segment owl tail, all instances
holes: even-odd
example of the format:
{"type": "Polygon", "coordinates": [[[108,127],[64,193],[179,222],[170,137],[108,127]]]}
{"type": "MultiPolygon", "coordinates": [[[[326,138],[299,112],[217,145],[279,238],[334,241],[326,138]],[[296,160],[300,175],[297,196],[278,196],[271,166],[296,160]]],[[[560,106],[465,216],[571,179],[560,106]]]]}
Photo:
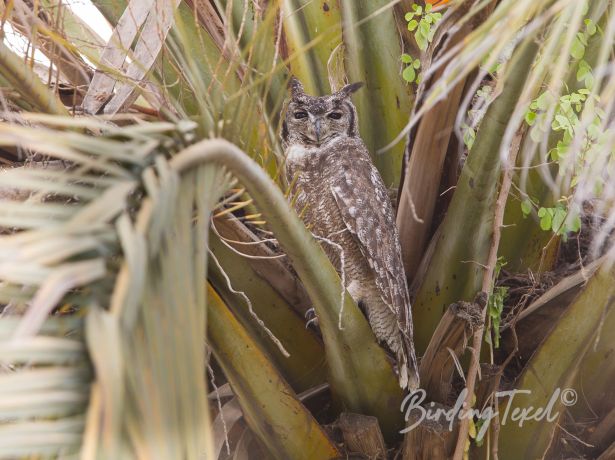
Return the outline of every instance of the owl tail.
{"type": "Polygon", "coordinates": [[[420,384],[417,364],[413,345],[411,343],[408,347],[404,346],[402,348],[397,354],[397,358],[399,369],[399,379],[400,387],[408,390],[412,392],[418,389],[420,384]]]}

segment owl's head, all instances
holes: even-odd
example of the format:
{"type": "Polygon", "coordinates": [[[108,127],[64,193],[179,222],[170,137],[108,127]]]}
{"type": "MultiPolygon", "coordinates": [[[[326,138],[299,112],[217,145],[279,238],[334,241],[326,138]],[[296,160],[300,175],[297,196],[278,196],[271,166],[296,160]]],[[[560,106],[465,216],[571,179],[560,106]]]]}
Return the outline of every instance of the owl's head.
{"type": "Polygon", "coordinates": [[[343,137],[354,137],[359,135],[357,114],[356,109],[350,98],[353,93],[363,86],[363,83],[353,83],[345,86],[338,91],[330,95],[318,97],[307,95],[300,81],[293,77],[290,82],[290,91],[291,97],[286,109],[286,113],[282,131],[282,139],[286,145],[297,144],[307,146],[320,146],[336,138],[343,137]]]}

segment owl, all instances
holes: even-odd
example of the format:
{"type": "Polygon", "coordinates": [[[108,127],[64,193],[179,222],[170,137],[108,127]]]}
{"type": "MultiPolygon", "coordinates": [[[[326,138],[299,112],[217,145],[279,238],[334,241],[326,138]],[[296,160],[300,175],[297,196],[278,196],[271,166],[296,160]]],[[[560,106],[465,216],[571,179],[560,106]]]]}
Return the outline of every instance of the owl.
{"type": "Polygon", "coordinates": [[[362,83],[349,84],[331,95],[316,97],[305,94],[302,84],[294,77],[290,83],[291,96],[283,115],[282,140],[285,152],[286,173],[295,209],[318,241],[344,280],[347,290],[366,316],[375,335],[397,358],[400,385],[411,390],[418,388],[418,369],[414,350],[411,311],[394,214],[385,185],[359,134],[357,112],[350,96],[361,87],[362,83]]]}

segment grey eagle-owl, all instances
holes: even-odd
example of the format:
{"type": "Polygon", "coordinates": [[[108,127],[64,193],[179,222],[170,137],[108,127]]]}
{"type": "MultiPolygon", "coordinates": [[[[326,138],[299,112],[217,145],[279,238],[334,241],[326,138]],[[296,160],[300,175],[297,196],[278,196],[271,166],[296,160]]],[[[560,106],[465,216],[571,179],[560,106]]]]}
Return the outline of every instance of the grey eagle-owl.
{"type": "Polygon", "coordinates": [[[372,162],[368,151],[359,134],[357,112],[349,96],[363,85],[351,84],[328,96],[316,97],[305,94],[303,87],[294,77],[290,82],[291,96],[286,109],[282,132],[282,138],[286,156],[286,170],[288,181],[293,186],[294,207],[321,245],[338,272],[344,272],[347,290],[366,315],[375,336],[395,354],[398,364],[400,385],[415,390],[418,386],[418,373],[414,347],[410,304],[393,210],[383,180],[372,162]]]}

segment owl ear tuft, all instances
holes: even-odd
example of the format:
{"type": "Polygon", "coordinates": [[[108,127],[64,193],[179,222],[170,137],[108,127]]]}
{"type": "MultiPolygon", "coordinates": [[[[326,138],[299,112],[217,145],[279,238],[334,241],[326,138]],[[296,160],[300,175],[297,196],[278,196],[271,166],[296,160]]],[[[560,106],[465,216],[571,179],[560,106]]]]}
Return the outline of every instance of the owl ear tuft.
{"type": "Polygon", "coordinates": [[[347,97],[349,96],[364,86],[364,82],[357,82],[346,85],[338,91],[338,94],[342,95],[343,97],[347,97]]]}
{"type": "Polygon", "coordinates": [[[289,82],[289,86],[291,93],[291,97],[294,99],[305,94],[304,88],[302,84],[297,78],[293,76],[291,78],[289,82]]]}

